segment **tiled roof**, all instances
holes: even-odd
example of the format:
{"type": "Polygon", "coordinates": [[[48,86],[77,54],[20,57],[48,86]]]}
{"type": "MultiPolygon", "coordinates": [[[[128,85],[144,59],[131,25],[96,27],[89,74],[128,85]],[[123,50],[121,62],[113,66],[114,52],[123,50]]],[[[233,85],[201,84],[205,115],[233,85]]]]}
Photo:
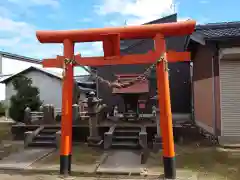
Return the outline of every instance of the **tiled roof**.
{"type": "Polygon", "coordinates": [[[229,22],[215,23],[211,23],[203,25],[200,25],[196,26],[196,33],[199,33],[203,35],[205,39],[216,39],[221,38],[236,37],[240,36],[240,21],[236,21],[238,22],[229,22]]]}
{"type": "Polygon", "coordinates": [[[6,83],[8,82],[16,76],[20,74],[22,74],[32,70],[36,70],[44,73],[56,78],[61,79],[62,79],[62,75],[56,72],[54,72],[50,70],[45,69],[40,67],[31,66],[19,72],[1,79],[0,83],[6,83]]]}
{"type": "Polygon", "coordinates": [[[35,69],[39,69],[38,70],[46,73],[56,77],[60,79],[62,78],[62,73],[59,73],[52,70],[40,67],[34,67],[35,69]]]}
{"type": "Polygon", "coordinates": [[[75,81],[80,82],[78,83],[85,82],[92,82],[91,76],[89,75],[78,75],[80,76],[76,76],[74,77],[75,81]]]}
{"type": "MultiPolygon", "coordinates": [[[[55,71],[40,67],[32,66],[30,67],[25,69],[17,73],[5,76],[2,76],[0,79],[0,83],[5,83],[9,81],[14,77],[19,74],[21,74],[31,70],[37,70],[49,75],[53,77],[57,78],[61,80],[62,78],[62,74],[60,73],[55,72],[55,71]]],[[[90,75],[79,75],[81,76],[76,76],[74,77],[75,81],[81,84],[81,83],[85,84],[90,83],[88,84],[93,84],[92,79],[91,81],[90,75]]]]}
{"type": "Polygon", "coordinates": [[[7,58],[11,58],[22,61],[33,63],[37,64],[41,64],[42,62],[41,60],[33,58],[28,57],[15,54],[2,51],[0,51],[0,55],[7,58]]]}
{"type": "Polygon", "coordinates": [[[86,92],[97,91],[95,89],[91,88],[81,87],[83,86],[78,85],[79,89],[82,91],[86,92]]]}

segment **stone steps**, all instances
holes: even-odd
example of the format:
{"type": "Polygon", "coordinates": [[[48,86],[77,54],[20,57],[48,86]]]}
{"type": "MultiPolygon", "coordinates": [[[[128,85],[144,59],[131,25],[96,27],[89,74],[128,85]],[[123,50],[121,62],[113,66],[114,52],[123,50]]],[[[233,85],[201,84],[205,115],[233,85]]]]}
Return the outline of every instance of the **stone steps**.
{"type": "Polygon", "coordinates": [[[128,127],[116,127],[115,131],[114,132],[114,136],[139,136],[140,128],[138,128],[132,127],[134,128],[128,127]]]}
{"type": "Polygon", "coordinates": [[[47,140],[55,140],[56,139],[56,135],[53,135],[49,134],[51,135],[40,134],[36,136],[35,139],[36,140],[44,140],[42,141],[47,140]]]}
{"type": "Polygon", "coordinates": [[[132,149],[136,149],[139,148],[139,144],[135,142],[129,142],[125,141],[123,142],[113,142],[112,144],[112,148],[123,149],[130,149],[128,148],[132,149]]]}
{"type": "Polygon", "coordinates": [[[140,128],[136,127],[125,127],[117,126],[119,127],[115,127],[115,129],[113,133],[112,144],[112,146],[110,147],[117,149],[135,149],[140,147],[139,144],[139,133],[141,130],[140,128]]]}
{"type": "Polygon", "coordinates": [[[47,148],[47,147],[51,148],[55,147],[53,148],[57,147],[56,144],[56,142],[54,141],[45,141],[47,140],[44,141],[36,140],[29,144],[29,147],[43,147],[47,148]]]}
{"type": "Polygon", "coordinates": [[[113,139],[132,139],[130,140],[138,139],[138,136],[114,136],[113,139]]]}
{"type": "Polygon", "coordinates": [[[45,128],[39,133],[44,134],[52,134],[57,132],[59,130],[53,129],[49,129],[51,128],[45,129],[45,128]]]}
{"type": "Polygon", "coordinates": [[[60,128],[52,127],[44,127],[44,129],[43,129],[35,136],[33,140],[29,145],[29,147],[51,147],[53,148],[57,147],[56,138],[56,133],[59,129],[60,128]]]}
{"type": "Polygon", "coordinates": [[[137,129],[118,129],[114,132],[119,133],[117,132],[122,133],[137,133],[140,131],[137,129]]]}

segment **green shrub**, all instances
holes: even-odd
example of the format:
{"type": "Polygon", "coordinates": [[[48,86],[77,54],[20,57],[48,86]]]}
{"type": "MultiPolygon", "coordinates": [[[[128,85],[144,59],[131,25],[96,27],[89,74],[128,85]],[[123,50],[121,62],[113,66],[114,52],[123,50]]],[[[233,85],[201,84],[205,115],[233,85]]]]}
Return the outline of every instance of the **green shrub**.
{"type": "Polygon", "coordinates": [[[6,108],[3,102],[0,102],[0,117],[5,116],[5,112],[6,108]]]}
{"type": "Polygon", "coordinates": [[[12,83],[15,91],[17,93],[10,98],[10,103],[9,114],[12,119],[18,122],[23,122],[24,118],[24,111],[26,107],[31,107],[29,108],[33,111],[37,111],[42,104],[42,103],[39,96],[39,91],[37,87],[32,86],[32,81],[31,79],[24,76],[19,76],[15,78],[14,78],[12,83]]]}

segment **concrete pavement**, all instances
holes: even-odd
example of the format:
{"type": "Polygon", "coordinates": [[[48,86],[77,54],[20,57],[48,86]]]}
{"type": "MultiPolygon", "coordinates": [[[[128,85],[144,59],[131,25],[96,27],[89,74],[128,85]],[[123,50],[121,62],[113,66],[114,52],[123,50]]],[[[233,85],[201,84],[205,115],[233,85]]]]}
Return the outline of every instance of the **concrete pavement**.
{"type": "Polygon", "coordinates": [[[47,148],[49,149],[43,148],[35,148],[31,149],[24,149],[23,151],[14,153],[5,158],[0,161],[0,169],[14,169],[19,168],[23,169],[27,168],[32,164],[38,160],[46,156],[50,153],[54,151],[54,148],[47,148]]]}

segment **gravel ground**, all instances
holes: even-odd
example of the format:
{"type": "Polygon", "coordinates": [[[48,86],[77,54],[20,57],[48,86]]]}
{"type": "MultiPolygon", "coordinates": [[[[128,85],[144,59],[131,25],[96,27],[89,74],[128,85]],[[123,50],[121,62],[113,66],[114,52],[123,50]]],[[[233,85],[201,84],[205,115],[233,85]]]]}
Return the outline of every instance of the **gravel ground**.
{"type": "MultiPolygon", "coordinates": [[[[58,175],[22,175],[18,174],[20,175],[13,174],[15,175],[7,174],[0,174],[0,179],[3,180],[12,180],[23,179],[24,177],[24,180],[65,180],[63,179],[70,180],[117,180],[121,179],[128,180],[143,180],[143,178],[135,178],[119,177],[106,177],[108,178],[100,177],[71,177],[65,178],[61,177],[58,175]]],[[[158,178],[149,178],[152,180],[158,178]]],[[[145,179],[150,179],[148,178],[147,178],[145,179]]]]}

